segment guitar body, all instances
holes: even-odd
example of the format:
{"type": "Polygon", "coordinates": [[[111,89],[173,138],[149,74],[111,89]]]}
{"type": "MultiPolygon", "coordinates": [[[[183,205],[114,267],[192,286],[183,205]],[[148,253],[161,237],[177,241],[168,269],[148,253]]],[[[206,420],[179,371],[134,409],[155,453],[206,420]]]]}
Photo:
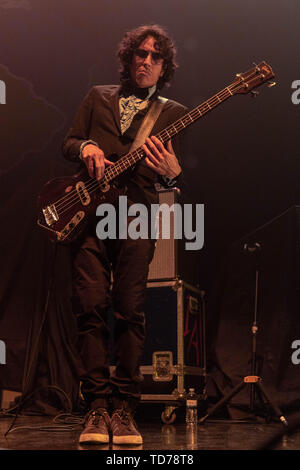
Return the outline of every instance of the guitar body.
{"type": "Polygon", "coordinates": [[[117,180],[110,184],[90,178],[86,170],[84,169],[75,175],[68,177],[61,177],[55,178],[46,183],[41,192],[38,198],[38,225],[46,230],[51,240],[55,242],[66,243],[72,243],[85,228],[90,217],[95,215],[97,206],[102,203],[115,203],[120,195],[124,194],[125,190],[117,185],[117,180]]]}

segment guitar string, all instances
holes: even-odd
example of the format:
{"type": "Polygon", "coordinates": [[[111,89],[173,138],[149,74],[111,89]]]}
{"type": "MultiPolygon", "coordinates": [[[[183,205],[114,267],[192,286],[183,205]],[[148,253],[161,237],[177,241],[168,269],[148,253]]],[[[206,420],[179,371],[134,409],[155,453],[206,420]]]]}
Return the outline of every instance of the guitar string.
{"type": "MultiPolygon", "coordinates": [[[[187,126],[183,123],[184,119],[188,116],[192,116],[194,114],[192,121],[186,124],[191,124],[195,120],[204,114],[199,110],[205,108],[204,111],[208,112],[211,108],[207,103],[210,103],[214,106],[219,103],[221,103],[218,97],[221,97],[224,102],[225,97],[222,97],[230,89],[232,90],[242,88],[245,84],[243,80],[238,83],[234,83],[227,87],[216,95],[203,104],[199,106],[183,117],[171,125],[167,127],[167,129],[174,128],[177,134],[178,133],[187,126]],[[175,126],[179,125],[179,129],[175,126]],[[238,85],[241,83],[241,86],[238,85]]],[[[88,192],[90,194],[99,189],[101,185],[105,185],[109,179],[104,179],[107,177],[107,173],[102,179],[99,183],[94,177],[87,183],[85,187],[89,189],[88,192]]],[[[73,196],[69,199],[60,212],[60,216],[66,211],[70,209],[80,200],[80,196],[78,195],[77,190],[74,190],[73,196]]],[[[128,157],[129,156],[125,155],[122,161],[118,160],[117,165],[119,162],[118,168],[116,172],[109,175],[111,179],[116,177],[119,173],[118,170],[122,164],[125,164],[125,170],[126,168],[126,158],[128,161],[128,157]]],[[[157,135],[164,139],[164,138],[169,139],[170,137],[166,129],[157,135]]],[[[110,167],[105,170],[109,173],[111,173],[111,169],[110,167]]],[[[138,153],[141,149],[137,149],[134,153],[138,153]]],[[[70,192],[68,195],[60,199],[63,199],[69,196],[70,198],[70,192]]],[[[247,79],[248,84],[252,80],[247,79]]],[[[231,96],[231,92],[229,92],[228,98],[231,96]]],[[[257,77],[256,73],[254,79],[256,79],[257,77]]],[[[56,206],[56,210],[58,214],[58,210],[56,206]]],[[[142,151],[143,155],[145,153],[142,151]]]]}
{"type": "MultiPolygon", "coordinates": [[[[125,170],[128,169],[128,164],[127,159],[131,164],[135,163],[135,156],[131,158],[124,156],[124,160],[120,162],[120,159],[117,163],[118,167],[112,170],[109,166],[104,173],[104,177],[98,182],[95,178],[91,178],[87,183],[84,183],[84,188],[82,188],[83,195],[86,189],[89,194],[91,194],[98,189],[101,189],[101,186],[105,187],[106,183],[117,176],[123,165],[125,170]]],[[[61,215],[79,201],[80,197],[77,190],[75,189],[59,200],[54,203],[56,211],[61,215]]],[[[195,119],[201,117],[202,113],[196,112],[194,110],[188,115],[191,116],[194,114],[192,121],[190,118],[186,125],[179,122],[173,123],[173,125],[167,128],[173,127],[177,133],[184,129],[189,124],[193,123],[195,119]]],[[[169,139],[170,137],[169,132],[164,131],[157,135],[158,138],[165,139],[163,138],[169,139]]],[[[139,149],[138,157],[136,161],[138,161],[142,158],[145,153],[142,149],[139,149]]],[[[221,101],[215,99],[215,103],[211,105],[213,106],[221,101]]],[[[206,105],[207,111],[211,108],[206,105]]]]}
{"type": "MultiPolygon", "coordinates": [[[[209,110],[211,109],[207,103],[217,100],[217,103],[221,102],[219,101],[218,97],[222,95],[228,91],[228,89],[241,88],[244,84],[243,79],[239,82],[235,82],[227,87],[203,104],[199,106],[186,115],[168,127],[167,129],[174,127],[176,133],[180,131],[187,126],[184,126],[178,129],[176,127],[179,123],[180,127],[184,119],[192,115],[193,112],[199,113],[199,109],[206,108],[208,105],[209,110]],[[239,87],[239,83],[241,83],[241,87],[239,87]]],[[[126,154],[123,158],[119,159],[117,163],[118,167],[117,169],[113,168],[107,168],[106,171],[107,174],[112,172],[111,179],[118,176],[118,172],[119,168],[123,164],[127,165],[125,161],[128,158],[126,154]]],[[[58,203],[69,197],[73,194],[74,196],[78,195],[77,190],[75,189],[54,203],[58,205],[58,203]]],[[[105,176],[101,179],[101,183],[96,180],[96,185],[95,189],[99,189],[99,184],[103,184],[109,180],[104,178],[108,175],[103,175],[105,176]]],[[[87,188],[95,183],[95,178],[91,178],[86,184],[85,187],[87,188]]],[[[168,139],[170,137],[166,129],[157,135],[162,135],[166,132],[168,139]]],[[[189,125],[195,120],[193,119],[185,124],[189,125]]],[[[200,110],[200,116],[196,116],[199,118],[202,114],[200,110]]],[[[256,73],[254,78],[257,78],[256,73]]],[[[214,106],[215,103],[210,103],[214,106]]],[[[138,156],[140,160],[141,156],[138,156]]],[[[249,76],[251,77],[251,73],[249,76]]],[[[249,81],[249,77],[247,80],[249,81]]]]}
{"type": "MultiPolygon", "coordinates": [[[[199,115],[199,108],[207,110],[211,109],[207,103],[210,102],[213,106],[221,101],[217,97],[222,95],[227,92],[230,87],[234,88],[238,84],[234,83],[223,90],[203,104],[199,106],[186,115],[182,118],[175,122],[166,129],[168,129],[172,127],[174,128],[176,133],[179,132],[190,124],[193,123],[195,118],[198,118],[203,115],[200,110],[200,116],[199,115]],[[197,114],[193,119],[186,122],[186,126],[181,123],[193,114],[197,114]],[[181,126],[177,129],[178,125],[181,126]]],[[[100,182],[96,181],[96,185],[98,186],[110,180],[104,178],[108,176],[113,178],[118,175],[118,169],[123,165],[125,165],[125,170],[127,164],[125,160],[128,160],[128,156],[121,157],[116,164],[118,167],[117,169],[109,167],[105,170],[104,176],[100,182]],[[112,173],[112,175],[109,174],[112,173]]],[[[72,194],[77,196],[78,193],[76,189],[71,191],[53,204],[59,207],[59,203],[62,203],[65,199],[69,199],[72,194]]],[[[95,183],[95,178],[91,178],[85,185],[85,188],[88,189],[95,183]]],[[[168,134],[162,138],[171,138],[165,128],[165,130],[158,134],[162,137],[164,133],[168,134]]],[[[135,152],[144,153],[141,149],[137,149],[136,151],[131,154],[132,156],[135,152]]],[[[139,154],[137,162],[141,157],[139,154]]]]}
{"type": "MultiPolygon", "coordinates": [[[[213,106],[216,104],[220,103],[219,96],[222,100],[224,94],[228,94],[228,89],[231,88],[237,87],[238,83],[233,83],[206,102],[193,110],[182,118],[171,125],[167,129],[171,128],[175,129],[175,133],[178,133],[188,125],[194,122],[195,118],[199,117],[204,114],[199,110],[201,109],[207,112],[207,111],[211,109],[208,103],[210,102],[213,106]],[[188,116],[191,116],[197,114],[192,119],[188,116]],[[186,121],[187,117],[190,118],[188,122],[186,121]],[[181,123],[185,122],[186,125],[181,123]]],[[[92,178],[85,184],[85,189],[88,191],[94,187],[95,190],[100,188],[101,185],[105,185],[110,179],[117,177],[120,169],[122,170],[122,165],[125,165],[126,170],[129,164],[125,162],[129,158],[125,155],[124,157],[117,162],[118,168],[107,168],[103,177],[100,182],[92,178]]],[[[59,210],[59,202],[61,206],[63,200],[68,199],[68,202],[72,202],[73,195],[76,199],[81,200],[76,189],[75,189],[54,203],[56,206],[56,210],[59,210]]],[[[166,138],[164,137],[170,138],[169,132],[165,129],[159,134],[162,139],[166,138]]],[[[142,158],[144,151],[138,148],[137,154],[138,160],[142,158]],[[139,155],[140,152],[142,155],[139,155]]],[[[132,159],[135,164],[133,157],[132,159]]],[[[229,97],[231,93],[229,92],[229,97]]]]}
{"type": "MultiPolygon", "coordinates": [[[[87,189],[89,193],[93,187],[93,185],[95,190],[101,188],[102,184],[104,186],[109,181],[109,177],[113,178],[118,175],[118,169],[124,165],[126,170],[128,166],[125,161],[117,161],[118,166],[117,170],[112,171],[111,167],[107,168],[103,178],[98,182],[95,178],[91,178],[85,185],[85,189],[87,189]],[[114,172],[116,173],[114,176],[114,172]]],[[[174,128],[176,133],[179,132],[190,124],[194,122],[195,118],[199,117],[204,114],[199,111],[199,107],[204,108],[209,110],[211,109],[208,104],[203,104],[193,110],[182,118],[171,125],[167,128],[174,128]],[[191,119],[192,114],[197,115],[191,119]],[[187,117],[189,117],[189,122],[186,121],[187,117]],[[185,120],[186,125],[182,124],[185,120]]],[[[73,202],[74,198],[80,200],[77,190],[75,189],[54,203],[57,212],[67,199],[67,203],[73,202]]],[[[170,138],[169,133],[165,130],[158,134],[163,140],[165,137],[170,138]],[[168,134],[165,136],[162,134],[168,134]]],[[[213,97],[208,101],[215,103],[211,103],[214,107],[214,104],[220,103],[220,100],[213,97]]],[[[144,154],[144,150],[138,149],[138,160],[143,156],[139,154],[144,154]]],[[[67,211],[71,206],[68,207],[64,206],[64,211],[60,212],[61,215],[66,209],[67,211]]],[[[225,89],[217,95],[220,96],[227,90],[225,89]]],[[[126,155],[123,158],[129,159],[126,155]]]]}
{"type": "MultiPolygon", "coordinates": [[[[223,101],[232,95],[231,91],[237,91],[245,86],[245,82],[242,80],[239,82],[235,82],[227,87],[204,103],[194,109],[182,118],[172,124],[158,134],[157,137],[163,139],[162,141],[169,139],[172,135],[170,137],[168,130],[178,133],[183,129],[210,110],[212,109],[209,105],[210,103],[213,107],[217,104],[223,101]],[[189,121],[186,122],[188,117],[189,121]],[[222,101],[219,100],[220,97],[222,101]]],[[[118,168],[107,168],[103,178],[99,181],[92,177],[85,185],[85,189],[87,189],[90,194],[96,190],[102,188],[100,187],[117,176],[122,169],[122,165],[125,165],[125,170],[128,165],[125,160],[131,161],[126,154],[116,164],[118,168]]],[[[75,189],[54,203],[55,209],[60,215],[70,208],[80,200],[77,190],[75,189]]],[[[129,154],[134,157],[130,159],[134,161],[137,156],[138,160],[139,160],[145,152],[140,148],[129,154]]],[[[257,78],[257,73],[252,80],[247,79],[247,83],[248,83],[257,78]]]]}
{"type": "MultiPolygon", "coordinates": [[[[243,86],[244,82],[243,81],[241,87],[236,83],[228,87],[213,97],[204,104],[196,108],[189,113],[181,119],[171,125],[166,129],[174,128],[176,133],[180,132],[180,131],[186,127],[185,123],[190,124],[195,120],[203,115],[203,111],[207,112],[212,108],[206,103],[210,103],[213,106],[221,102],[218,97],[221,97],[223,102],[226,97],[223,97],[224,93],[229,97],[232,93],[226,93],[231,86],[232,91],[235,88],[239,89],[243,86]],[[183,119],[189,116],[193,116],[193,119],[188,123],[183,119]]],[[[92,179],[87,183],[86,188],[89,194],[90,195],[97,190],[106,183],[111,179],[118,175],[121,165],[125,163],[125,170],[128,165],[125,160],[129,160],[127,155],[123,157],[124,160],[118,166],[117,171],[111,173],[111,168],[106,169],[109,175],[105,175],[99,183],[96,179],[92,179]]],[[[81,198],[75,189],[75,194],[70,198],[63,204],[63,208],[59,209],[56,208],[58,215],[62,215],[65,212],[69,210],[80,201],[81,198]]],[[[165,130],[156,136],[159,137],[169,139],[170,137],[169,132],[165,130]]],[[[142,155],[138,155],[140,160],[141,156],[142,155]]],[[[144,154],[143,150],[141,154],[144,154]]]]}

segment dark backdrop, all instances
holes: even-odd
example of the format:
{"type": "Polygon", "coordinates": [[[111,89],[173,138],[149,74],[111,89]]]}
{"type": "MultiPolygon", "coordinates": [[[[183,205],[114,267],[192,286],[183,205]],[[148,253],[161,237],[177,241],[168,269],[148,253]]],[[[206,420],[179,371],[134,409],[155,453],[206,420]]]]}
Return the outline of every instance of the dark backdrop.
{"type": "MultiPolygon", "coordinates": [[[[299,55],[297,51],[300,23],[300,3],[296,0],[253,0],[247,3],[236,0],[187,0],[183,2],[172,0],[146,2],[135,0],[0,0],[0,79],[6,83],[6,104],[0,104],[1,232],[0,337],[7,345],[7,364],[0,366],[0,387],[20,390],[43,384],[59,385],[74,402],[77,396],[75,367],[77,359],[74,349],[76,329],[66,296],[69,287],[68,250],[58,248],[54,270],[54,287],[46,319],[44,313],[55,250],[36,228],[36,198],[43,184],[52,177],[73,172],[75,167],[63,160],[60,149],[62,140],[79,103],[93,84],[118,83],[118,68],[115,55],[116,47],[125,31],[140,24],[154,22],[166,27],[177,42],[179,68],[172,87],[164,92],[165,96],[178,100],[190,107],[196,106],[232,82],[236,73],[245,71],[264,59],[272,66],[276,75],[277,85],[270,89],[263,87],[256,99],[241,95],[232,98],[192,127],[186,142],[184,169],[187,195],[191,201],[205,204],[205,247],[194,256],[198,267],[198,284],[208,292],[208,300],[217,296],[215,286],[224,253],[232,243],[300,201],[299,179],[298,122],[300,107],[292,104],[292,81],[299,79],[299,55]],[[35,349],[41,350],[36,363],[32,363],[35,349]],[[41,344],[35,343],[42,329],[41,344]]],[[[214,343],[220,312],[226,317],[226,311],[214,308],[213,322],[209,326],[209,346],[214,343]]]]}

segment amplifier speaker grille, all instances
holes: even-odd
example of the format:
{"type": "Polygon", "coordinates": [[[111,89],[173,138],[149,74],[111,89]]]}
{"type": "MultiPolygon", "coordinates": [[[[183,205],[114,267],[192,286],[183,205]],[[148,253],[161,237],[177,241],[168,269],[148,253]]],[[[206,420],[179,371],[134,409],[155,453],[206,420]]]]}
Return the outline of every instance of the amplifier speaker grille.
{"type": "MultiPolygon", "coordinates": [[[[174,240],[174,215],[172,211],[170,214],[170,238],[166,239],[162,239],[161,235],[162,221],[162,215],[160,211],[159,216],[159,234],[156,245],[155,253],[149,268],[148,280],[155,280],[174,279],[177,275],[177,250],[178,240],[174,240]]],[[[167,204],[169,207],[178,202],[180,191],[176,188],[169,190],[159,190],[159,204],[167,204]]]]}

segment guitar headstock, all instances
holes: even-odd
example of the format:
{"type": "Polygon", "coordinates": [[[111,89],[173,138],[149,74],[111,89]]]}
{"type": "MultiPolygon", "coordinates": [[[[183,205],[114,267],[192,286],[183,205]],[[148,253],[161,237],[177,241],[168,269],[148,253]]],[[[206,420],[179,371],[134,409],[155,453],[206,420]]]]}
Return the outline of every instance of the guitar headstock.
{"type": "Polygon", "coordinates": [[[271,67],[264,61],[257,65],[256,65],[251,69],[244,73],[237,74],[235,79],[231,87],[231,93],[247,93],[271,79],[275,76],[271,67]]]}

